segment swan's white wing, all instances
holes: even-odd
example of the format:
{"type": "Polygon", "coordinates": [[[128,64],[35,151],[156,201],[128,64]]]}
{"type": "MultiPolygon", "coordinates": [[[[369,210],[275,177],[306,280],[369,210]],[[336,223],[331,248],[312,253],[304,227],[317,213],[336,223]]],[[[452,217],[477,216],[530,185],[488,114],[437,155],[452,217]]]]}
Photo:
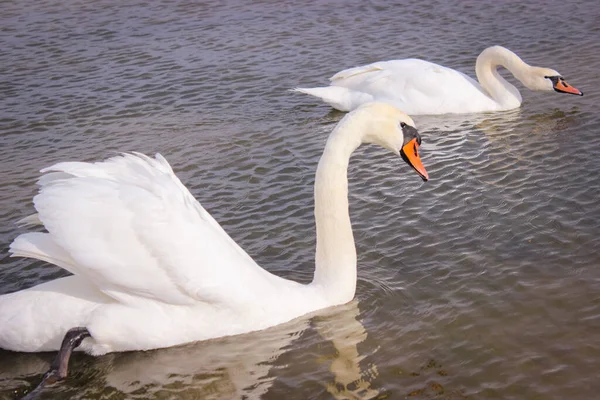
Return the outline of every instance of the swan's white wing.
{"type": "Polygon", "coordinates": [[[340,71],[331,77],[330,81],[334,82],[335,81],[341,82],[351,77],[372,72],[380,71],[384,69],[383,67],[379,65],[381,63],[374,63],[368,65],[355,67],[340,71]]]}
{"type": "Polygon", "coordinates": [[[248,299],[255,291],[267,290],[273,276],[258,266],[225,232],[194,198],[175,175],[166,160],[157,154],[155,160],[140,154],[126,154],[98,163],[67,162],[55,165],[41,172],[49,172],[40,179],[41,191],[34,199],[39,218],[48,231],[50,238],[23,236],[15,240],[12,251],[17,255],[19,250],[25,255],[52,261],[53,253],[30,251],[37,241],[47,247],[58,246],[62,266],[75,274],[86,277],[105,293],[121,302],[136,302],[142,297],[177,304],[188,304],[198,301],[240,304],[248,299]]]}
{"type": "Polygon", "coordinates": [[[392,103],[408,114],[433,114],[451,112],[467,112],[470,107],[481,107],[481,103],[493,105],[492,101],[483,91],[478,83],[473,79],[458,71],[429,62],[416,59],[385,61],[341,71],[331,78],[331,85],[371,95],[376,101],[387,101],[392,103]]]}

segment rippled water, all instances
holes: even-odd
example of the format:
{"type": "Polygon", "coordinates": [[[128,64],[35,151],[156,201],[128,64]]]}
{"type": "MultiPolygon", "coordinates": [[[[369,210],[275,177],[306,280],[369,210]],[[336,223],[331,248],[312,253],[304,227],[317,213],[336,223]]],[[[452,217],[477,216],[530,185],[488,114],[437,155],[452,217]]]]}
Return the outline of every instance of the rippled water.
{"type": "MultiPolygon", "coordinates": [[[[268,270],[306,283],[311,280],[314,248],[312,189],[316,164],[329,131],[343,115],[308,97],[286,91],[291,87],[323,85],[339,69],[384,59],[420,57],[474,74],[474,59],[484,47],[498,43],[515,51],[529,63],[556,69],[587,95],[580,97],[523,91],[524,103],[520,110],[490,115],[415,117],[423,137],[422,159],[432,179],[425,184],[403,163],[381,149],[364,147],[354,156],[350,170],[350,203],[359,257],[359,280],[355,302],[261,332],[163,350],[92,357],[81,354],[72,357],[71,376],[64,384],[47,390],[44,398],[117,399],[343,398],[486,399],[593,399],[600,390],[600,238],[600,124],[597,89],[600,76],[600,6],[595,2],[557,2],[438,1],[395,4],[385,1],[358,2],[332,1],[300,5],[296,2],[150,2],[23,0],[0,3],[0,251],[0,293],[12,292],[66,274],[52,265],[6,257],[9,244],[22,230],[13,223],[31,213],[38,170],[60,160],[99,160],[123,151],[162,152],[192,192],[240,245],[268,270]]],[[[0,398],[18,398],[40,380],[53,355],[0,352],[0,398]]]]}

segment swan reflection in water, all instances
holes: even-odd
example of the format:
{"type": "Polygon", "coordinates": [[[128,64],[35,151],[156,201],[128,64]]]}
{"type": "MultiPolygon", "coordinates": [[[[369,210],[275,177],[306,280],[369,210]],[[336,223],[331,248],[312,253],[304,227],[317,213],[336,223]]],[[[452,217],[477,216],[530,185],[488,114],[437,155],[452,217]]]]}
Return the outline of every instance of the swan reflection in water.
{"type": "Polygon", "coordinates": [[[379,390],[372,387],[372,382],[378,375],[377,367],[372,361],[367,368],[361,370],[360,362],[367,356],[359,354],[358,345],[367,339],[367,333],[363,326],[357,319],[359,312],[356,300],[344,306],[345,310],[338,313],[332,313],[315,318],[315,328],[323,339],[331,342],[335,348],[335,356],[331,359],[330,370],[334,377],[333,381],[327,383],[326,390],[337,399],[371,399],[379,394],[379,390]]]}
{"type": "MultiPolygon", "coordinates": [[[[125,395],[129,399],[156,399],[160,398],[195,399],[258,399],[266,395],[277,380],[278,370],[292,369],[294,374],[317,370],[320,365],[327,365],[332,377],[325,378],[323,374],[318,375],[319,384],[337,399],[374,397],[380,392],[371,386],[378,373],[372,361],[365,370],[361,370],[360,362],[366,357],[360,355],[357,346],[366,339],[367,333],[363,325],[357,319],[359,315],[358,301],[354,300],[347,304],[323,310],[314,314],[310,318],[302,317],[285,324],[262,331],[170,348],[143,352],[113,353],[99,357],[92,357],[78,353],[74,358],[73,376],[61,384],[45,389],[45,396],[59,396],[65,398],[95,399],[115,395],[125,395]],[[330,342],[335,349],[332,356],[322,354],[330,342]],[[286,363],[278,358],[288,351],[293,363],[286,363]],[[311,325],[319,335],[309,335],[311,325]]],[[[0,371],[0,382],[21,386],[26,383],[16,377],[26,376],[32,386],[47,369],[52,353],[42,355],[32,354],[8,353],[0,363],[0,371]],[[8,369],[8,363],[15,367],[8,369]]],[[[12,392],[23,394],[23,389],[12,392]]]]}

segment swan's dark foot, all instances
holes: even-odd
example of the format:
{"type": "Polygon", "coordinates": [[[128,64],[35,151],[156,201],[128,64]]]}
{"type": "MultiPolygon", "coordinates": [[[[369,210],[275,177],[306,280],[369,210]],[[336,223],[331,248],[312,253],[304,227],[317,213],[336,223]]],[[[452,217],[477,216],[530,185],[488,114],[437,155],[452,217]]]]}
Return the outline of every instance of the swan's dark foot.
{"type": "Polygon", "coordinates": [[[49,370],[44,375],[41,382],[35,389],[21,400],[31,400],[37,397],[41,391],[45,386],[53,384],[60,380],[66,378],[68,371],[68,365],[70,357],[74,349],[78,347],[85,338],[91,336],[86,327],[77,327],[71,329],[66,333],[61,345],[61,348],[53,361],[49,370]]]}

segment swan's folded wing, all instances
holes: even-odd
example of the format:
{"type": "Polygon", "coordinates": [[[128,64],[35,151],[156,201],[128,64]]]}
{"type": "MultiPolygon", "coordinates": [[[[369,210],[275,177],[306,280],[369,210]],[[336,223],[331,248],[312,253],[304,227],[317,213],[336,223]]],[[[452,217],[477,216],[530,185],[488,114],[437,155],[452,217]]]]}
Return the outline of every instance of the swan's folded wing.
{"type": "MultiPolygon", "coordinates": [[[[415,85],[423,85],[439,88],[453,71],[433,63],[417,59],[404,59],[400,60],[381,61],[361,67],[357,67],[342,71],[331,77],[332,85],[344,87],[355,90],[360,90],[370,93],[380,94],[387,93],[399,94],[403,91],[415,85]]],[[[429,92],[430,90],[424,89],[429,92]]]]}
{"type": "Polygon", "coordinates": [[[154,299],[175,304],[188,304],[197,301],[229,303],[247,301],[249,288],[259,291],[270,285],[270,274],[258,266],[225,232],[194,198],[175,175],[166,160],[160,155],[153,159],[140,154],[126,154],[98,163],[60,163],[41,172],[48,172],[40,181],[41,189],[34,201],[40,219],[56,244],[66,251],[73,261],[71,271],[88,278],[103,292],[122,302],[134,302],[144,298],[154,299]]]}
{"type": "Polygon", "coordinates": [[[335,81],[341,81],[357,75],[365,74],[370,72],[379,71],[383,69],[377,62],[372,64],[355,67],[343,70],[337,73],[330,78],[330,81],[334,82],[335,81]]]}
{"type": "Polygon", "coordinates": [[[423,109],[433,113],[445,106],[448,102],[467,101],[475,95],[481,95],[478,83],[461,72],[444,67],[427,61],[416,59],[405,59],[378,62],[364,67],[359,67],[341,72],[333,77],[340,75],[337,79],[332,81],[332,85],[338,86],[372,95],[376,101],[388,101],[410,114],[424,114],[423,109]],[[347,71],[358,71],[354,74],[347,71]]]}

